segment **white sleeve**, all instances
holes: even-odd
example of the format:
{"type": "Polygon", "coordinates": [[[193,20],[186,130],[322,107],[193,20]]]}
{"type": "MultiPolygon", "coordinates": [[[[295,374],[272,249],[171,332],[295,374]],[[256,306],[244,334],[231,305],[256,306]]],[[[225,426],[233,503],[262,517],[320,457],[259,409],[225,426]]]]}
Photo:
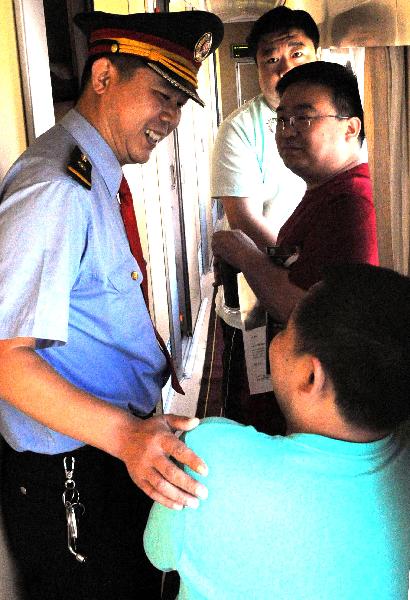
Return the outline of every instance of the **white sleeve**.
{"type": "Polygon", "coordinates": [[[259,187],[263,185],[263,177],[256,150],[253,127],[249,127],[249,131],[245,131],[244,127],[235,121],[228,118],[220,126],[215,143],[212,160],[211,193],[212,197],[234,196],[247,197],[257,195],[259,187]]]}

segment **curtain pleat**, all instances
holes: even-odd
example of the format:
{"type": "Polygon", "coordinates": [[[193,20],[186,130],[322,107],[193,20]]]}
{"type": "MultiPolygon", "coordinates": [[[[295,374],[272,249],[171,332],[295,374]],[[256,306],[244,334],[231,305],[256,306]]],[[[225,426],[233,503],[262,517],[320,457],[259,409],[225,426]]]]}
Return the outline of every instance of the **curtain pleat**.
{"type": "Polygon", "coordinates": [[[369,164],[372,176],[374,197],[377,219],[380,262],[382,266],[390,267],[405,274],[409,274],[410,248],[410,206],[409,189],[410,155],[409,151],[410,143],[410,117],[409,100],[410,94],[409,47],[378,47],[366,48],[365,61],[365,89],[364,100],[365,126],[369,155],[369,164]]]}

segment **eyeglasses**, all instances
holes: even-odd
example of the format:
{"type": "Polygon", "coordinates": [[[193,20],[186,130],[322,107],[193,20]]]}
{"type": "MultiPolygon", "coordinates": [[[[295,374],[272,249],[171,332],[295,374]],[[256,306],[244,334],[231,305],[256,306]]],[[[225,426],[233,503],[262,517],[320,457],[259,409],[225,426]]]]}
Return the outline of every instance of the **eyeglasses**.
{"type": "Polygon", "coordinates": [[[351,118],[347,116],[333,115],[321,115],[309,116],[299,115],[301,116],[279,117],[272,117],[267,123],[269,130],[273,133],[275,133],[277,124],[284,131],[286,126],[290,125],[289,126],[293,129],[299,132],[303,132],[308,130],[311,126],[311,122],[317,120],[325,118],[347,119],[351,118]]]}

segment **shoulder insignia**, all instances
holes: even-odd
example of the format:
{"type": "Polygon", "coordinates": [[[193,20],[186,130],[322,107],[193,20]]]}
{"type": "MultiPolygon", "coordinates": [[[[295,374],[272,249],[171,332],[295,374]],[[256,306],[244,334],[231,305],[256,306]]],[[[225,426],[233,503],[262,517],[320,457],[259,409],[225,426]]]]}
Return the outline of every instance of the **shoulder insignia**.
{"type": "Polygon", "coordinates": [[[91,177],[92,166],[86,154],[85,155],[77,145],[72,152],[70,157],[70,161],[67,166],[67,170],[72,177],[87,189],[90,190],[92,186],[92,182],[91,177]]]}

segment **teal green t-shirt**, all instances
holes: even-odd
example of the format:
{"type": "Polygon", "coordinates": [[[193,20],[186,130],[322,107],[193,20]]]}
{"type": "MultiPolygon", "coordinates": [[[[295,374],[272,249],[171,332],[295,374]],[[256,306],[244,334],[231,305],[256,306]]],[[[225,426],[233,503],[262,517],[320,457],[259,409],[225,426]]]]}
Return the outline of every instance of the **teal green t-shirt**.
{"type": "Polygon", "coordinates": [[[408,426],[380,441],[361,444],[341,441],[311,434],[270,437],[224,419],[208,419],[186,436],[186,443],[209,464],[209,476],[201,479],[208,486],[209,496],[197,510],[172,511],[158,504],[153,506],[144,537],[145,550],[153,564],[164,571],[177,570],[182,578],[178,600],[353,600],[406,600],[409,583],[410,552],[410,458],[408,426]]]}

